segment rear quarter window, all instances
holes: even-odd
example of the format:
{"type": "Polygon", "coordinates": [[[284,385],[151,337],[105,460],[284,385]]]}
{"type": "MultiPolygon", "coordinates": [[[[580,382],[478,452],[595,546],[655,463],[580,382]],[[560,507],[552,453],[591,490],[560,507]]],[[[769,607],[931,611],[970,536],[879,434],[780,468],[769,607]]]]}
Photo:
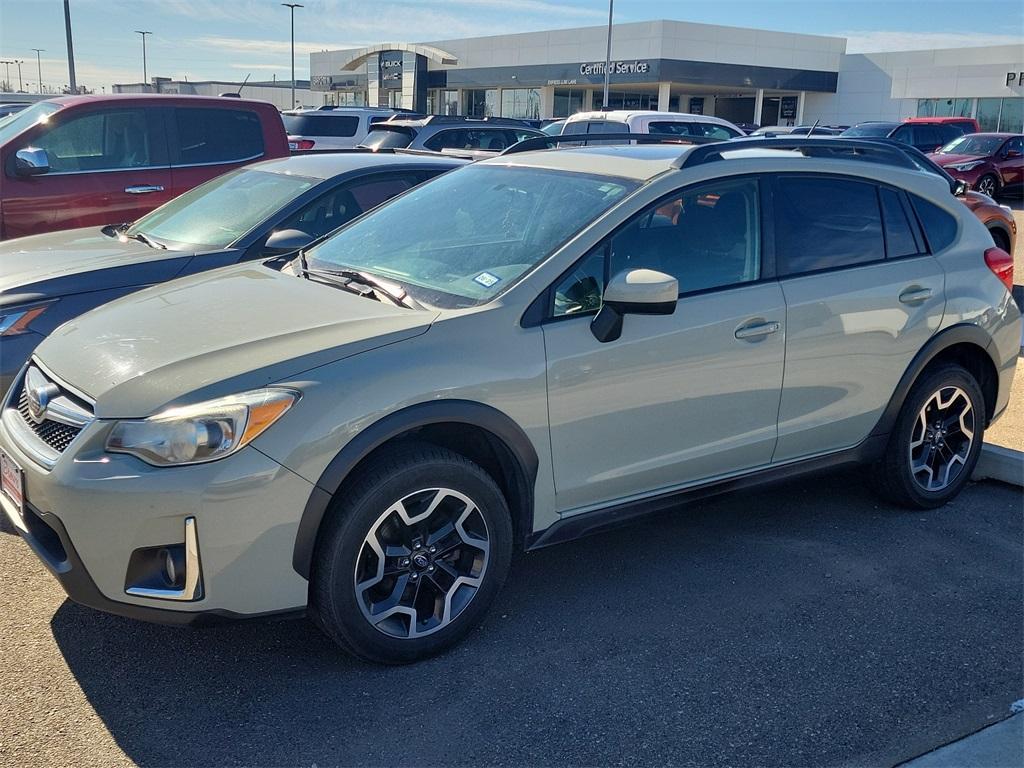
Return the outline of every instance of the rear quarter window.
{"type": "Polygon", "coordinates": [[[956,218],[938,206],[918,196],[910,195],[912,204],[923,229],[930,249],[932,253],[940,252],[952,244],[956,237],[958,226],[956,218]]]}
{"type": "Polygon", "coordinates": [[[264,152],[263,132],[259,116],[254,112],[238,109],[179,107],[174,109],[174,118],[177,131],[177,165],[213,164],[243,161],[261,156],[264,152]]]}

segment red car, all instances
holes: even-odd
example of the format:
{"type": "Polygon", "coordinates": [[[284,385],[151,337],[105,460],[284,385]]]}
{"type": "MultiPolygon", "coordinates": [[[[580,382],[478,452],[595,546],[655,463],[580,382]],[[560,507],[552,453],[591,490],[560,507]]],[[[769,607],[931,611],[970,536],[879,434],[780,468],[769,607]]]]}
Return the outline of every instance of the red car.
{"type": "Polygon", "coordinates": [[[176,196],[224,172],[257,160],[289,156],[288,143],[280,114],[271,103],[215,97],[148,95],[66,96],[43,101],[0,120],[0,240],[62,229],[130,222],[176,196]]]}
{"type": "Polygon", "coordinates": [[[1019,194],[1024,182],[1024,135],[1007,133],[975,133],[956,138],[929,156],[955,178],[962,179],[972,188],[991,197],[1014,190],[1019,194]]]}

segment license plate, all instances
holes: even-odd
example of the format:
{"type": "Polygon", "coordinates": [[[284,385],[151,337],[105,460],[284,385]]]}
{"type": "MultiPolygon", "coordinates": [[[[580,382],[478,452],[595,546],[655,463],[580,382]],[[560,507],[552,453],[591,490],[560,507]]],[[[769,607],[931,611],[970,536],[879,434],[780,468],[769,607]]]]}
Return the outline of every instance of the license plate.
{"type": "Polygon", "coordinates": [[[5,507],[10,506],[9,513],[13,510],[12,521],[20,527],[24,528],[23,518],[24,500],[24,473],[20,466],[4,452],[0,450],[0,490],[6,502],[5,507]]]}
{"type": "Polygon", "coordinates": [[[297,142],[289,142],[289,149],[290,151],[294,151],[298,150],[299,146],[297,142]]]}

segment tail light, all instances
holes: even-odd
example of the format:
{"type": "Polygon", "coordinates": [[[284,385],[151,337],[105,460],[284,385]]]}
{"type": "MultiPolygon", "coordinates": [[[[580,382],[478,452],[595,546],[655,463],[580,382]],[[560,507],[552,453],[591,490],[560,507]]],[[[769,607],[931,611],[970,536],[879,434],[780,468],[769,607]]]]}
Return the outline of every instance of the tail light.
{"type": "Polygon", "coordinates": [[[984,258],[987,266],[1000,280],[1008,290],[1012,292],[1013,286],[1013,278],[1014,264],[1012,256],[1002,249],[997,247],[993,247],[986,250],[984,254],[984,258]]]}
{"type": "Polygon", "coordinates": [[[312,150],[315,144],[315,141],[307,139],[301,139],[299,140],[295,140],[289,141],[289,148],[291,151],[312,150]]]}

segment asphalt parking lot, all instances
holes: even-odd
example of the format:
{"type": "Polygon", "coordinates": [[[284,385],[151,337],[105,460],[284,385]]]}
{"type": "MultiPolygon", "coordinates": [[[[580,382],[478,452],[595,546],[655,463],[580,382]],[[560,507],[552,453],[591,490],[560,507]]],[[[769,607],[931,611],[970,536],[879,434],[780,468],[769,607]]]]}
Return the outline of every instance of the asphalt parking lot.
{"type": "Polygon", "coordinates": [[[1022,491],[998,484],[971,484],[956,502],[932,513],[911,513],[882,505],[850,473],[812,478],[762,491],[711,500],[614,532],[519,557],[488,619],[461,646],[444,656],[405,669],[369,666],[343,656],[306,621],[241,624],[195,630],[151,626],[97,613],[71,604],[19,538],[0,533],[0,637],[4,724],[0,732],[0,765],[554,765],[892,765],[998,720],[1023,696],[1022,491]]]}

